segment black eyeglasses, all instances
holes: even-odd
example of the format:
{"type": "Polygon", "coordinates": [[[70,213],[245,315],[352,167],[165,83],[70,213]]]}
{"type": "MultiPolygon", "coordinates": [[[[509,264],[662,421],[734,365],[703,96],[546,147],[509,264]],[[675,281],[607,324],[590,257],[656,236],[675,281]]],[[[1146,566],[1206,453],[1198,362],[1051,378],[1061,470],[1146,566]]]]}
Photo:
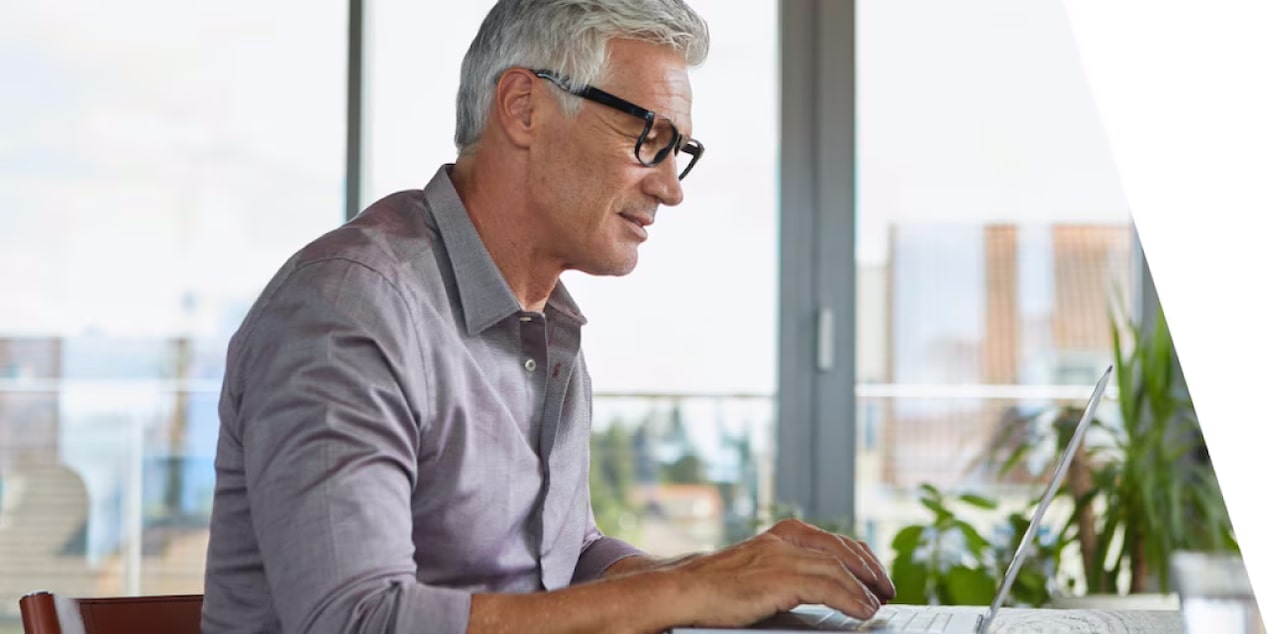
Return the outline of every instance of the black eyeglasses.
{"type": "Polygon", "coordinates": [[[602,104],[643,120],[644,126],[635,146],[635,156],[642,165],[650,167],[660,164],[671,154],[678,155],[680,151],[691,156],[690,161],[678,175],[680,181],[684,179],[704,153],[704,147],[698,140],[682,135],[670,120],[658,116],[653,112],[609,93],[589,85],[576,88],[569,87],[565,78],[554,72],[542,70],[531,70],[535,75],[551,82],[565,92],[602,104]]]}

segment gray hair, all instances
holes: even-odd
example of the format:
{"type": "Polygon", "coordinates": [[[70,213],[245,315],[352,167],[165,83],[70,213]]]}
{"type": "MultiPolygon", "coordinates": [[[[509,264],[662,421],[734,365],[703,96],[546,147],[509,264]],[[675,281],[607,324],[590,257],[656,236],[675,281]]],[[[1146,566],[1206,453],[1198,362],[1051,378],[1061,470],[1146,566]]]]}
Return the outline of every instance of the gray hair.
{"type": "MultiPolygon", "coordinates": [[[[499,0],[486,17],[463,60],[457,102],[457,123],[454,142],[464,155],[478,142],[482,134],[498,79],[508,68],[519,67],[549,70],[563,74],[575,86],[598,83],[607,70],[607,42],[612,39],[627,39],[668,46],[683,53],[689,68],[702,65],[710,48],[707,24],[681,0],[499,0]]],[[[580,108],[580,100],[560,91],[555,91],[566,113],[574,116],[580,108]]]]}

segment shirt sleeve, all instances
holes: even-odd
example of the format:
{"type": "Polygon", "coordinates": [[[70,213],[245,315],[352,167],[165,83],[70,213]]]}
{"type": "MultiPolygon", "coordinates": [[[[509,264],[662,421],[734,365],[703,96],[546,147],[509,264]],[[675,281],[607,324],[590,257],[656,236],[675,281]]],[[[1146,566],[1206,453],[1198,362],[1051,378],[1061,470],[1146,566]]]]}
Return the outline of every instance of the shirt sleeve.
{"type": "Polygon", "coordinates": [[[619,560],[632,556],[646,556],[645,552],[621,540],[606,536],[597,528],[592,509],[588,514],[588,524],[579,558],[573,574],[572,583],[576,584],[600,578],[607,569],[619,560]]]}
{"type": "Polygon", "coordinates": [[[403,379],[424,377],[413,314],[397,289],[379,273],[349,260],[329,259],[298,268],[260,308],[244,338],[238,364],[237,428],[243,453],[251,520],[275,609],[285,632],[466,632],[472,596],[467,592],[425,585],[416,580],[411,495],[417,482],[417,450],[426,413],[423,382],[403,379]]]}

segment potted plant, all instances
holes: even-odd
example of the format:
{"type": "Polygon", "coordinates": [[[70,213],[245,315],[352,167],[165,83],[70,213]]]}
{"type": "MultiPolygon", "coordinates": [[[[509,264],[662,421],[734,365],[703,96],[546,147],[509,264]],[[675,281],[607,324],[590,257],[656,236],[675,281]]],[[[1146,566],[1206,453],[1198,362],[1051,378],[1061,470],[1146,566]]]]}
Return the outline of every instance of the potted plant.
{"type": "MultiPolygon", "coordinates": [[[[1160,308],[1151,329],[1123,317],[1121,309],[1111,314],[1119,424],[1094,423],[1109,441],[1085,446],[1076,455],[1062,489],[1074,509],[1060,531],[1063,539],[1078,544],[1087,594],[1170,593],[1169,560],[1176,551],[1237,551],[1237,545],[1194,409],[1186,388],[1165,317],[1160,308]]],[[[1056,446],[1063,446],[1082,412],[1078,408],[1063,408],[1054,419],[1056,446]]],[[[1039,443],[1032,441],[1018,444],[999,466],[1003,473],[1012,469],[1039,443]]],[[[1015,438],[1016,429],[1005,429],[1003,433],[1015,438]]]]}
{"type": "MultiPolygon", "coordinates": [[[[988,539],[968,520],[965,511],[996,511],[999,503],[989,498],[969,493],[954,495],[927,484],[919,486],[920,502],[933,516],[927,523],[914,523],[901,529],[892,541],[894,557],[890,572],[898,592],[894,602],[908,604],[968,605],[990,605],[1031,517],[1020,512],[1010,513],[1005,520],[1007,529],[1001,539],[988,539]]],[[[1060,555],[1065,545],[1059,536],[1055,539],[1039,539],[1021,568],[1006,600],[1006,605],[1044,606],[1049,603],[1060,555]]]]}

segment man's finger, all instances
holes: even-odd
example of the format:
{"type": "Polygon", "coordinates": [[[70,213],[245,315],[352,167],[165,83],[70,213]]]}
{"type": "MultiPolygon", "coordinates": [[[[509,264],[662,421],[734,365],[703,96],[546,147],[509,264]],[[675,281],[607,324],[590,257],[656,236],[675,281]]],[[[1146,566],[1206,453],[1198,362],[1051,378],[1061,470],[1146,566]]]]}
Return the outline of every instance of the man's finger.
{"type": "Polygon", "coordinates": [[[794,565],[795,575],[788,583],[793,583],[800,603],[823,604],[859,619],[870,619],[882,604],[867,587],[855,577],[835,557],[825,553],[813,554],[806,552],[794,565]]]}
{"type": "Polygon", "coordinates": [[[773,527],[770,532],[789,542],[799,546],[829,553],[840,559],[857,578],[868,585],[878,595],[887,602],[897,594],[895,588],[875,554],[864,543],[826,531],[805,523],[793,520],[786,520],[773,527]]]}
{"type": "Polygon", "coordinates": [[[891,579],[887,575],[884,567],[865,542],[834,534],[841,546],[858,559],[856,564],[846,559],[846,564],[857,577],[866,583],[884,600],[891,600],[896,594],[896,590],[891,579]],[[866,572],[855,569],[855,565],[866,568],[866,572]]]}

